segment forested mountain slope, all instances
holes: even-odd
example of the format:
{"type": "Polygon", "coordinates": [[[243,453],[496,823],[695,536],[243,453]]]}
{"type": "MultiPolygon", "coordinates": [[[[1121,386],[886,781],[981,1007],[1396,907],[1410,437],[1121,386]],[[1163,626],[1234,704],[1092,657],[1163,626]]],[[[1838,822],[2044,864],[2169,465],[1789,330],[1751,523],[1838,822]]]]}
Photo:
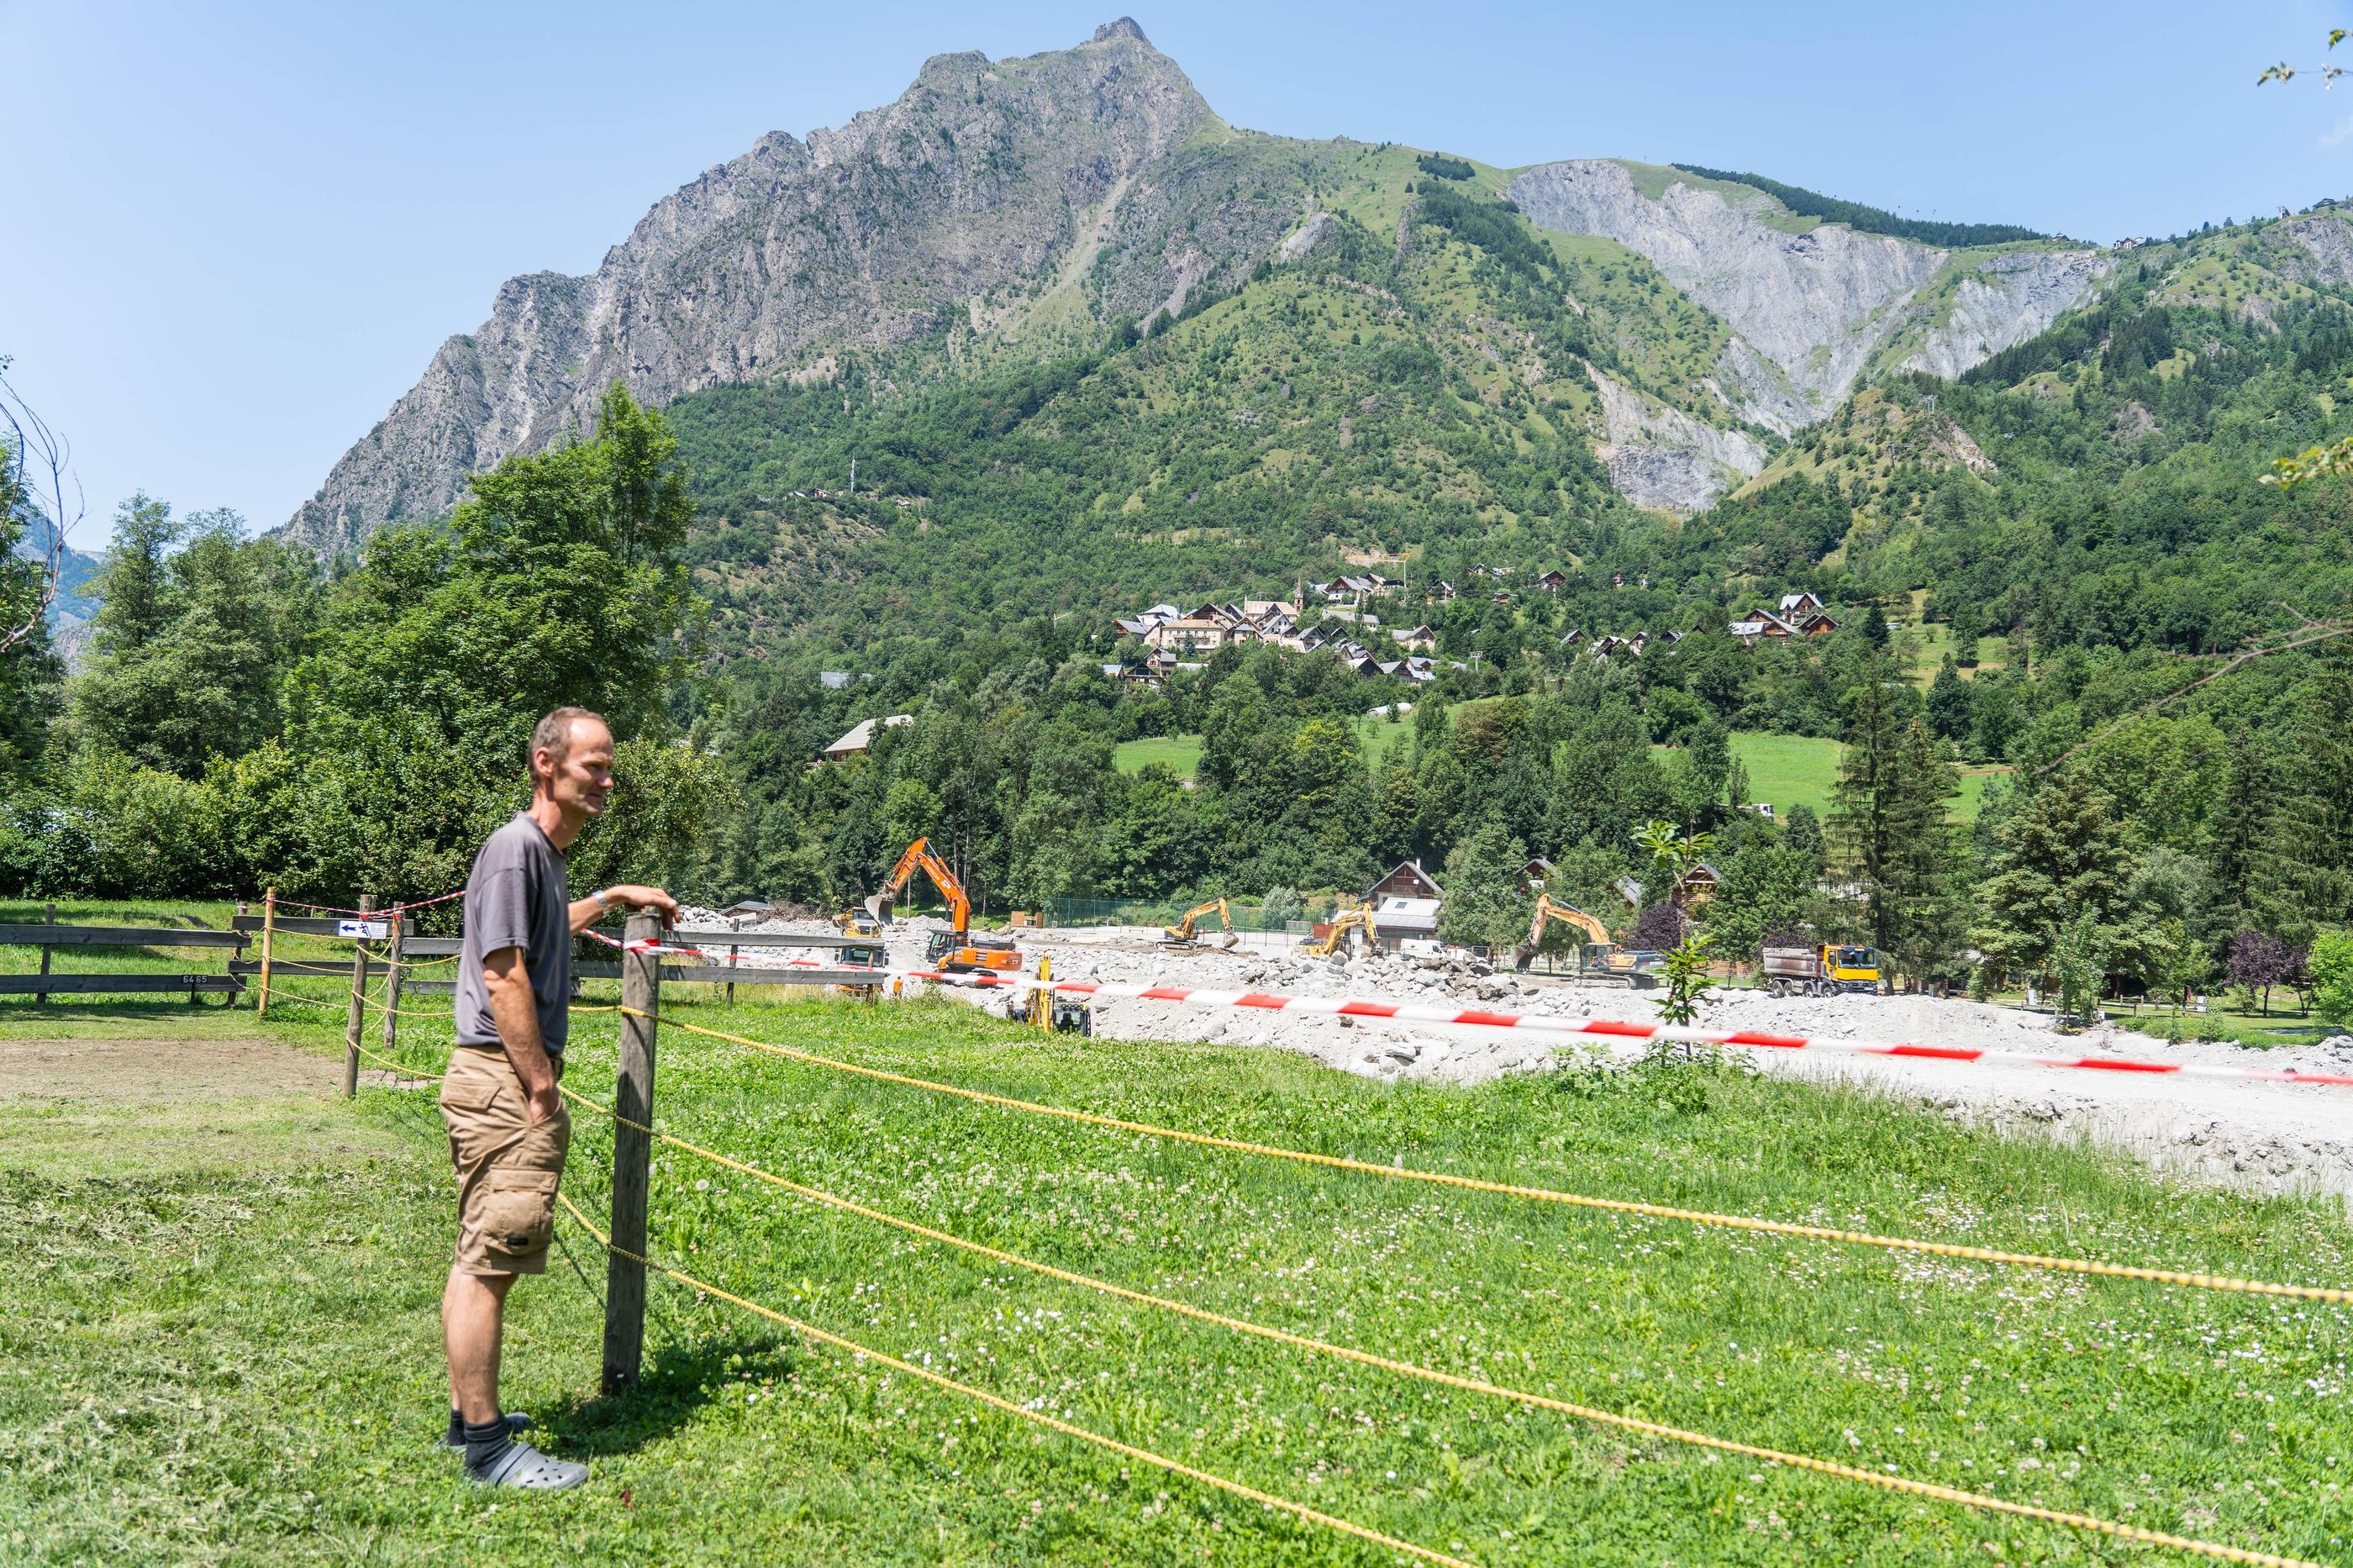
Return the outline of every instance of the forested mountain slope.
{"type": "Polygon", "coordinates": [[[848,647],[945,617],[975,625],[1032,614],[1105,615],[1163,598],[1271,593],[1338,566],[1343,546],[1412,551],[1424,581],[1484,563],[1569,570],[1573,626],[1685,629],[1797,587],[1926,613],[1968,636],[2028,632],[2035,644],[2235,649],[2250,635],[2342,606],[2348,590],[2342,502],[2333,492],[2285,493],[2256,482],[2267,461],[2332,430],[2353,369],[2353,315],[2323,261],[2347,221],[2331,212],[2151,247],[2117,268],[2111,293],[1952,383],[1913,372],[1870,383],[1726,500],[1677,526],[1625,504],[1583,438],[1616,395],[1728,442],[1750,437],[1674,409],[1658,396],[1725,341],[1724,329],[1630,255],[1539,249],[1499,206],[1448,192],[1415,199],[1395,241],[1340,215],[1315,245],[1150,338],[1050,363],[893,388],[886,373],[852,370],[841,386],[729,388],[685,398],[671,410],[704,495],[695,549],[727,643],[764,647],[793,629],[848,647]],[[861,496],[839,494],[854,454],[861,496]],[[1583,315],[1549,303],[1563,290],[1585,305],[1583,315]]]}
{"type": "Polygon", "coordinates": [[[2353,515],[2341,490],[2319,486],[2288,492],[2258,482],[2270,460],[2342,432],[2353,387],[2353,279],[2337,262],[2353,225],[2333,209],[2147,248],[2126,264],[2111,296],[1948,383],[1920,376],[1890,379],[1856,396],[1832,419],[1803,434],[1746,489],[1677,533],[1664,552],[1695,581],[1770,585],[1805,576],[1889,599],[1925,590],[1926,611],[1965,635],[2027,629],[2037,646],[2153,647],[2187,654],[2236,649],[2253,635],[2345,613],[2353,593],[2353,515]]]}
{"type": "Polygon", "coordinates": [[[1288,592],[1299,573],[1330,569],[1342,545],[1427,546],[1451,539],[1495,553],[1567,560],[1599,531],[1644,525],[1616,494],[1586,435],[1602,407],[1598,384],[1631,402],[1642,384],[1677,380],[1721,333],[1625,254],[1564,259],[1533,241],[1502,207],[1442,191],[1415,200],[1391,232],[1377,236],[1345,213],[1311,219],[1292,258],[1259,267],[1230,296],[1198,295],[1184,317],[1141,337],[1130,328],[1103,351],[904,387],[889,362],[845,366],[839,384],[730,387],[683,398],[670,408],[705,504],[697,558],[728,626],[814,627],[847,644],[915,605],[974,616],[1081,610],[1111,614],[1165,595],[1288,592]],[[1581,315],[1557,302],[1564,286],[1588,301],[1581,315]],[[855,457],[860,495],[842,495],[855,457]]]}

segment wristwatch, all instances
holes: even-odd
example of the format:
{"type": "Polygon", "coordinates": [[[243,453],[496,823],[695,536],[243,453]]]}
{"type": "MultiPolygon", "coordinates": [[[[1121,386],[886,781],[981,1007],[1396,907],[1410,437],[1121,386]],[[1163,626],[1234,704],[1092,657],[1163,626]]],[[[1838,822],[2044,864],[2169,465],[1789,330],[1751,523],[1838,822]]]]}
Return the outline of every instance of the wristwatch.
{"type": "Polygon", "coordinates": [[[591,897],[599,902],[606,913],[610,913],[617,902],[608,889],[600,889],[591,894],[591,897]]]}

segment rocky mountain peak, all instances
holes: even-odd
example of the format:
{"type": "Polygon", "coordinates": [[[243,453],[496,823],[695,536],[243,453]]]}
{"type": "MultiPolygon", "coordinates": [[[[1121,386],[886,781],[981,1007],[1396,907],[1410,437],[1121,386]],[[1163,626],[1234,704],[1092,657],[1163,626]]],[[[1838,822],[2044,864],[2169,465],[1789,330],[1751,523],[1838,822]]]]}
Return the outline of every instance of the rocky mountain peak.
{"type": "MultiPolygon", "coordinates": [[[[994,62],[976,52],[934,56],[898,100],[800,140],[778,132],[658,203],[588,278],[533,273],[502,285],[482,327],[445,342],[417,386],[343,459],[288,528],[322,553],[348,548],[386,520],[443,514],[461,498],[467,475],[587,424],[602,388],[617,378],[654,405],[704,387],[789,374],[843,348],[881,350],[941,332],[968,314],[970,300],[1049,276],[1081,238],[1080,216],[1126,193],[1145,167],[1181,144],[1211,112],[1182,72],[1124,19],[1072,49],[994,62]]],[[[1111,284],[1124,298],[1181,294],[1192,284],[1163,256],[1138,249],[1111,284]]]]}

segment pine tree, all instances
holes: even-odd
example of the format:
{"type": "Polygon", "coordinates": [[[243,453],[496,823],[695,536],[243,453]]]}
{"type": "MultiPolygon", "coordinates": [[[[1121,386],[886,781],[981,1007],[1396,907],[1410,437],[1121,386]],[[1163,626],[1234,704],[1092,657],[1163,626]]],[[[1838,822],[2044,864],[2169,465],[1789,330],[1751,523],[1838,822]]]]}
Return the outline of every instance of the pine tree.
{"type": "Polygon", "coordinates": [[[2286,786],[2276,761],[2255,737],[2242,728],[2233,735],[2220,797],[2206,826],[2205,857],[2211,870],[2214,895],[2201,935],[2215,943],[2245,928],[2276,931],[2295,920],[2299,904],[2290,885],[2290,869],[2278,851],[2276,835],[2298,805],[2286,786]]]}
{"type": "Polygon", "coordinates": [[[86,667],[71,684],[69,697],[79,730],[151,765],[169,768],[173,758],[156,737],[176,721],[179,704],[178,686],[163,645],[176,615],[168,553],[185,531],[166,505],[142,493],[122,502],[116,512],[113,539],[92,588],[101,603],[93,620],[93,637],[86,667]]]}
{"type": "Polygon", "coordinates": [[[1898,753],[1894,819],[1898,828],[1894,868],[1900,873],[1890,899],[1894,907],[1883,944],[1904,973],[1916,977],[1925,975],[1959,949],[1963,919],[1956,881],[1962,857],[1959,832],[1951,818],[1951,798],[1958,793],[1958,782],[1926,723],[1916,717],[1906,726],[1898,753]]]}
{"type": "Polygon", "coordinates": [[[1957,741],[1968,734],[1974,723],[1974,709],[1969,684],[1959,678],[1953,658],[1948,654],[1941,664],[1929,689],[1926,705],[1930,725],[1940,739],[1957,741]]]}
{"type": "Polygon", "coordinates": [[[1958,787],[1924,722],[1903,719],[1876,665],[1871,677],[1852,693],[1846,748],[1829,830],[1839,876],[1858,889],[1872,942],[1910,974],[1919,975],[1947,952],[1956,929],[1951,880],[1958,852],[1947,803],[1958,787]]]}
{"type": "Polygon", "coordinates": [[[1744,811],[1750,803],[1751,783],[1748,773],[1743,761],[1736,753],[1731,756],[1726,771],[1725,791],[1725,805],[1735,813],[1744,811]]]}
{"type": "Polygon", "coordinates": [[[2048,977],[2059,936],[2087,910],[2102,923],[2114,920],[2124,905],[2131,856],[2107,795],[2094,787],[2081,770],[2069,769],[2021,802],[2000,826],[1986,879],[1978,890],[1977,921],[1969,938],[1996,966],[2048,977]]]}

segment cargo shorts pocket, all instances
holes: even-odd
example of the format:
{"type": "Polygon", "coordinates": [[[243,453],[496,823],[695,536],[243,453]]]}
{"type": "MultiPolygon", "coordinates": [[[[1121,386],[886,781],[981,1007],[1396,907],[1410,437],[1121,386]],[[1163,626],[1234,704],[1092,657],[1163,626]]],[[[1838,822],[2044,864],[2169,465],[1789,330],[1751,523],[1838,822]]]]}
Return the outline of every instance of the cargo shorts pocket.
{"type": "Polygon", "coordinates": [[[512,1258],[531,1258],[544,1252],[551,1239],[558,1173],[553,1171],[493,1166],[488,1172],[481,1210],[481,1228],[484,1241],[491,1249],[512,1258]]]}

